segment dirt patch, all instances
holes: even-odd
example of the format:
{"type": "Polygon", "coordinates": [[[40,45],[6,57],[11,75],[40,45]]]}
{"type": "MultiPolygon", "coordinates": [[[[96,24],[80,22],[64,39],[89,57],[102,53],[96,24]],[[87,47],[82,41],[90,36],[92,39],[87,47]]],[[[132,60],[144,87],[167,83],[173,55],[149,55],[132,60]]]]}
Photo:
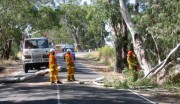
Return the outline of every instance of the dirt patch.
{"type": "Polygon", "coordinates": [[[18,60],[9,60],[7,61],[2,62],[1,60],[0,65],[0,77],[10,77],[15,75],[23,70],[22,67],[22,61],[18,60]]]}

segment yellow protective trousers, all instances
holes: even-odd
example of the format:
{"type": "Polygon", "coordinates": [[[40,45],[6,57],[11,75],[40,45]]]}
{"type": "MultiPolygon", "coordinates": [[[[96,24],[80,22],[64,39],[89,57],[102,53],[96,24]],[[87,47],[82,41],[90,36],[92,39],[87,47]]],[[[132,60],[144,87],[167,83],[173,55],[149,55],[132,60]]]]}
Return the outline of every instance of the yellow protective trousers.
{"type": "Polygon", "coordinates": [[[57,63],[55,56],[53,53],[50,53],[49,58],[49,62],[50,76],[50,82],[54,82],[55,80],[58,81],[59,81],[58,73],[57,66],[58,66],[57,63]]]}
{"type": "Polygon", "coordinates": [[[73,58],[72,60],[72,55],[70,53],[66,53],[65,57],[66,61],[67,75],[67,81],[75,81],[75,76],[74,78],[75,70],[75,66],[73,58]]]}
{"type": "Polygon", "coordinates": [[[58,82],[59,81],[58,70],[53,70],[55,71],[50,71],[50,82],[58,82]]]}
{"type": "Polygon", "coordinates": [[[75,79],[74,75],[75,73],[75,67],[67,67],[67,80],[70,81],[74,81],[75,79]]]}

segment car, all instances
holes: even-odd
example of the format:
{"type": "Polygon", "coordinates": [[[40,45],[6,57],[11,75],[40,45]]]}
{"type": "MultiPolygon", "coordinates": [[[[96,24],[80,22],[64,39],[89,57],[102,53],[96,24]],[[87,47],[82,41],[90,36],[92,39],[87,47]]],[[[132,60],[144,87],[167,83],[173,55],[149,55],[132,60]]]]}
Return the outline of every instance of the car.
{"type": "Polygon", "coordinates": [[[71,51],[72,56],[74,60],[76,60],[75,53],[73,45],[67,45],[63,48],[63,52],[62,56],[64,59],[65,61],[65,55],[67,51],[67,49],[70,49],[71,51]]]}

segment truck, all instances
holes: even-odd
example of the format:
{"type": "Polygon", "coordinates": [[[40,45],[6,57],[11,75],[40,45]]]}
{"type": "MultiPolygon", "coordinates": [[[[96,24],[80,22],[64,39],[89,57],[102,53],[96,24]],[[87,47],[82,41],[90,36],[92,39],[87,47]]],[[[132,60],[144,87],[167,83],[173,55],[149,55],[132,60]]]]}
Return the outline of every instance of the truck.
{"type": "Polygon", "coordinates": [[[24,39],[22,47],[22,57],[23,65],[23,69],[25,73],[28,73],[28,69],[29,70],[35,69],[40,70],[41,67],[45,67],[48,68],[49,62],[49,54],[50,48],[52,48],[48,41],[48,38],[46,37],[39,37],[37,38],[28,38],[24,39]]]}

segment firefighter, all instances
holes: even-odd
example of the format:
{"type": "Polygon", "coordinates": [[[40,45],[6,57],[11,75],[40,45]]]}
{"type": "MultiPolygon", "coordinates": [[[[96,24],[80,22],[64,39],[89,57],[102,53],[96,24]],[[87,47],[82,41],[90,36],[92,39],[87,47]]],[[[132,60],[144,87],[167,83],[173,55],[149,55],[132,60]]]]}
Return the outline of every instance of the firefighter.
{"type": "Polygon", "coordinates": [[[73,58],[72,59],[71,49],[67,49],[65,56],[66,63],[67,73],[67,81],[75,81],[75,75],[74,77],[75,71],[75,66],[73,58]]]}
{"type": "Polygon", "coordinates": [[[55,80],[57,84],[62,84],[62,82],[60,82],[59,78],[58,73],[60,69],[60,66],[58,66],[55,55],[55,50],[54,49],[50,49],[49,59],[49,63],[50,75],[50,80],[51,84],[55,83],[55,80]]]}
{"type": "Polygon", "coordinates": [[[132,51],[128,51],[127,57],[127,61],[129,66],[129,68],[131,75],[131,79],[134,83],[138,78],[138,72],[137,71],[139,70],[139,66],[137,58],[133,52],[132,51]]]}

